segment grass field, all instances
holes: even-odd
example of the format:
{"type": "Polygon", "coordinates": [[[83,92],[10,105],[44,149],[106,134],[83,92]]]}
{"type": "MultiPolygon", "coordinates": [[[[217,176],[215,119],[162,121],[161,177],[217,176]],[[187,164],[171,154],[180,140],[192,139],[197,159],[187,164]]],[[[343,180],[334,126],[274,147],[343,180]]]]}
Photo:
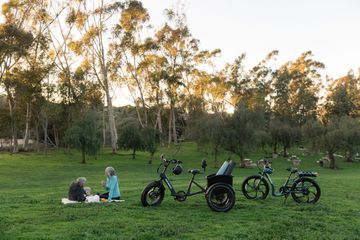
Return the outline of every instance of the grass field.
{"type": "MultiPolygon", "coordinates": [[[[164,202],[157,208],[143,208],[140,203],[140,193],[147,183],[157,178],[156,169],[159,163],[158,156],[162,153],[170,157],[175,149],[160,149],[153,165],[147,164],[147,154],[141,152],[134,161],[128,154],[110,155],[105,149],[100,153],[97,160],[90,158],[87,164],[80,164],[80,157],[79,153],[67,154],[61,151],[51,153],[46,156],[32,153],[22,153],[14,155],[0,153],[0,239],[154,239],[360,239],[360,163],[348,163],[338,160],[339,170],[331,170],[318,167],[315,162],[320,156],[302,157],[301,170],[315,170],[319,172],[318,182],[322,191],[320,201],[314,205],[297,205],[290,197],[285,204],[283,199],[270,196],[265,200],[257,202],[244,199],[240,189],[244,177],[257,173],[257,169],[237,169],[233,172],[234,177],[237,201],[234,208],[228,213],[216,213],[209,209],[203,195],[194,196],[181,203],[174,201],[166,190],[164,202]],[[62,205],[60,201],[67,193],[70,182],[80,176],[85,176],[88,180],[87,184],[96,192],[101,192],[100,181],[104,179],[104,168],[110,165],[116,168],[118,174],[122,196],[127,201],[119,204],[92,204],[62,205]]],[[[183,143],[180,152],[176,153],[176,158],[183,161],[184,169],[200,167],[201,156],[193,143],[183,143]]],[[[273,161],[274,172],[272,176],[275,183],[280,185],[288,173],[284,170],[290,164],[283,158],[278,158],[273,161]]],[[[169,175],[177,190],[184,190],[191,175],[184,171],[180,176],[169,175]]],[[[204,174],[198,176],[199,182],[205,185],[204,174]]],[[[262,154],[252,154],[252,160],[258,159],[262,154]]],[[[214,168],[208,167],[207,174],[215,172],[214,168]]],[[[210,167],[213,161],[208,157],[210,167]]]]}

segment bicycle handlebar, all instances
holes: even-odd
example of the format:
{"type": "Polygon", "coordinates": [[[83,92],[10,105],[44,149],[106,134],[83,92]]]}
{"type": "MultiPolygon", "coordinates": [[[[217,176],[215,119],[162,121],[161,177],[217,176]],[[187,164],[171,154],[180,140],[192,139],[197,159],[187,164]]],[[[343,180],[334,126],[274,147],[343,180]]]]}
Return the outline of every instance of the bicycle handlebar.
{"type": "Polygon", "coordinates": [[[268,160],[264,158],[256,162],[257,168],[261,171],[266,168],[272,168],[268,165],[272,163],[268,160]],[[263,161],[264,165],[263,163],[263,168],[262,170],[259,166],[259,162],[262,161],[263,161]]]}
{"type": "Polygon", "coordinates": [[[169,160],[165,159],[164,155],[162,153],[161,158],[161,159],[164,163],[168,164],[172,163],[173,164],[181,164],[182,162],[182,161],[174,159],[169,160]]]}

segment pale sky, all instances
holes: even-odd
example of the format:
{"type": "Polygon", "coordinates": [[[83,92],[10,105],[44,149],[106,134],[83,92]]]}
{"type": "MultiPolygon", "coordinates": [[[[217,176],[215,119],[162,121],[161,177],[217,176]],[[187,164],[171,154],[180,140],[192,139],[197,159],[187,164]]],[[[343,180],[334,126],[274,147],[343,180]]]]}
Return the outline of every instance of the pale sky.
{"type": "MultiPolygon", "coordinates": [[[[360,66],[360,0],[221,0],[141,0],[150,13],[150,23],[157,29],[165,22],[164,9],[176,7],[178,3],[183,4],[189,28],[193,36],[200,40],[200,48],[209,50],[220,48],[222,53],[215,62],[219,70],[226,63],[231,62],[242,53],[246,53],[245,67],[249,68],[259,62],[271,51],[277,49],[280,53],[274,66],[279,66],[287,61],[296,59],[303,52],[310,50],[314,53],[314,59],[323,62],[327,68],[321,72],[324,77],[328,75],[334,79],[346,74],[351,68],[357,71],[360,66]]],[[[114,106],[131,104],[131,96],[126,88],[114,88],[114,106]]],[[[5,0],[0,0],[1,4],[5,0]]]]}
{"type": "MultiPolygon", "coordinates": [[[[295,60],[303,51],[312,50],[315,58],[327,65],[322,74],[335,78],[345,74],[351,69],[357,70],[360,66],[360,0],[241,0],[184,0],[180,2],[184,4],[189,28],[194,37],[200,40],[200,48],[209,50],[217,48],[222,49],[222,54],[217,62],[220,67],[227,62],[231,62],[244,51],[248,55],[245,64],[249,67],[254,65],[265,57],[267,53],[275,49],[280,51],[277,62],[279,65],[289,60],[295,60]]],[[[163,9],[174,7],[180,1],[176,0],[142,0],[143,4],[149,11],[152,24],[159,27],[164,21],[163,9]]]]}

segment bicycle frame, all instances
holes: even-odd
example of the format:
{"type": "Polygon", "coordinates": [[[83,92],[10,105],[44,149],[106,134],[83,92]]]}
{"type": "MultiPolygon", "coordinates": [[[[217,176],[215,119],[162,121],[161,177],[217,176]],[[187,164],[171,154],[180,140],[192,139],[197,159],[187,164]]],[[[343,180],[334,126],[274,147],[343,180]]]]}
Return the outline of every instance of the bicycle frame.
{"type": "MultiPolygon", "coordinates": [[[[269,182],[271,186],[271,190],[272,196],[279,197],[283,196],[292,192],[291,190],[289,191],[283,192],[285,191],[278,192],[276,191],[276,187],[269,174],[263,172],[259,172],[261,176],[261,180],[264,178],[269,182]]],[[[284,189],[291,186],[288,186],[288,184],[292,183],[299,178],[297,177],[292,178],[290,177],[294,174],[292,173],[290,173],[287,179],[282,186],[283,190],[284,189]]],[[[261,181],[259,181],[259,185],[260,183],[261,181]]]]}
{"type": "MultiPolygon", "coordinates": [[[[190,181],[186,193],[185,191],[185,195],[186,197],[195,195],[199,194],[207,192],[206,191],[206,189],[200,185],[195,181],[195,175],[193,175],[190,181]],[[197,186],[200,190],[201,191],[193,192],[192,194],[191,189],[193,185],[193,184],[197,186]]],[[[176,192],[170,180],[166,174],[166,171],[169,165],[164,165],[163,171],[160,174],[160,180],[158,181],[165,182],[171,193],[171,196],[175,196],[173,197],[179,196],[178,192],[176,192]]]]}

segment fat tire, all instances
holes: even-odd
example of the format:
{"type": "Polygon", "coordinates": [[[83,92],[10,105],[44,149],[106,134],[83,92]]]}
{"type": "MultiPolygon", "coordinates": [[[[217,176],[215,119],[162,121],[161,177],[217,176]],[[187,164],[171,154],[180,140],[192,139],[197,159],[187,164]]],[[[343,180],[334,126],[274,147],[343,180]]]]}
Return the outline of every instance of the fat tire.
{"type": "Polygon", "coordinates": [[[214,211],[219,212],[226,212],[232,209],[235,203],[236,199],[235,192],[231,185],[223,183],[217,183],[212,185],[207,189],[206,194],[205,194],[208,206],[214,211]],[[226,197],[228,199],[225,199],[226,202],[224,206],[220,206],[220,205],[213,202],[212,200],[215,196],[216,199],[216,194],[219,194],[219,191],[223,191],[227,194],[226,197]]]}
{"type": "Polygon", "coordinates": [[[146,186],[142,192],[141,197],[141,202],[144,207],[146,207],[159,206],[163,200],[164,198],[165,193],[165,189],[163,185],[162,185],[160,181],[153,181],[146,186]],[[153,188],[158,188],[159,194],[159,198],[156,202],[152,203],[150,203],[147,201],[147,197],[151,190],[155,189],[153,188]]]}

